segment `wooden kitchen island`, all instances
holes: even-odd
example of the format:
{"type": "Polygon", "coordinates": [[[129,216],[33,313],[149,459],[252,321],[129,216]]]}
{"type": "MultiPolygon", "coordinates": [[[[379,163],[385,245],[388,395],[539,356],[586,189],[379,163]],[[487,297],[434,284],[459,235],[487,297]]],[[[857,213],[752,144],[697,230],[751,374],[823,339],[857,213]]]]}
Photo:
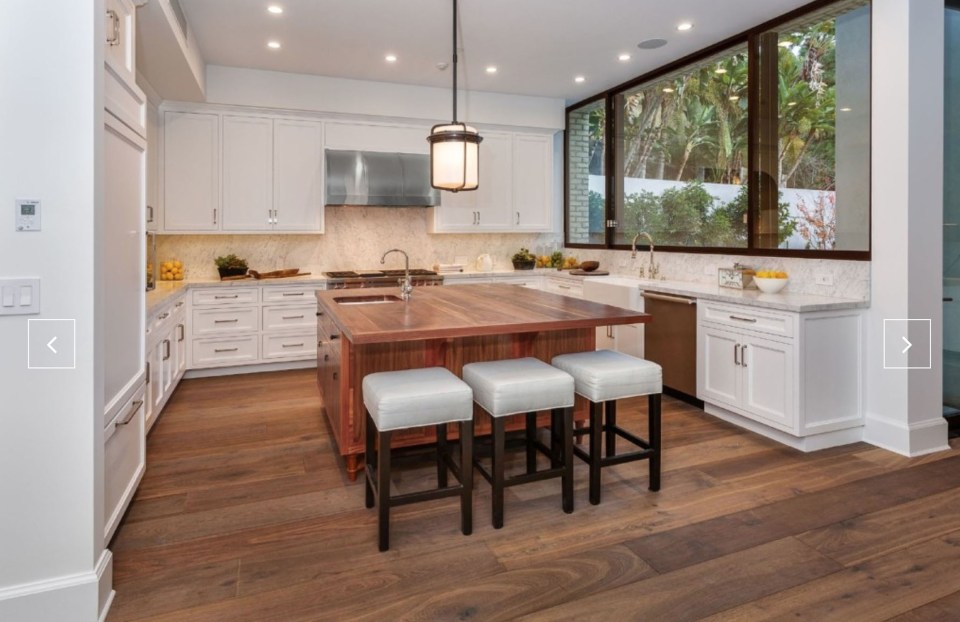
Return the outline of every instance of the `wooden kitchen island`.
{"type": "MultiPolygon", "coordinates": [[[[554,355],[595,349],[595,327],[649,322],[652,318],[644,313],[507,284],[478,284],[453,287],[417,287],[408,301],[391,300],[399,295],[398,287],[317,291],[318,311],[317,379],[325,412],[351,480],[356,479],[364,449],[364,410],[361,387],[362,377],[373,372],[441,366],[459,376],[465,363],[532,356],[549,363],[554,355]]],[[[395,434],[393,446],[419,445],[434,442],[433,427],[395,434]]],[[[478,435],[490,431],[487,417],[476,417],[478,435]]],[[[577,396],[576,412],[581,419],[586,417],[586,402],[577,396]]]]}

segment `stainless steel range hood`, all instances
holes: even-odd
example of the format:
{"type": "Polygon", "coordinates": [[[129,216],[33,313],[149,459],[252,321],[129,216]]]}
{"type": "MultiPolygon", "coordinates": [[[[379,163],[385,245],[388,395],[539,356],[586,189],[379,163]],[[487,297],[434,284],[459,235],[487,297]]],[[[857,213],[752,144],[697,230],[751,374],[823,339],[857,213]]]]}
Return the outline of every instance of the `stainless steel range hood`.
{"type": "Polygon", "coordinates": [[[423,207],[439,205],[439,192],[430,185],[429,156],[420,154],[392,153],[361,151],[329,150],[325,150],[326,173],[326,205],[344,205],[398,207],[402,206],[423,207]]]}

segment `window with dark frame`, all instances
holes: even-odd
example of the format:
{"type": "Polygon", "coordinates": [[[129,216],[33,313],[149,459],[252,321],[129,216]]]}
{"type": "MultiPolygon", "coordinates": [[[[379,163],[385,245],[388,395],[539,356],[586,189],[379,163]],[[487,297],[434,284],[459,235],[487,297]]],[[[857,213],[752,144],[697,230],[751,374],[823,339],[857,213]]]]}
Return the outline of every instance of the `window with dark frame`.
{"type": "Polygon", "coordinates": [[[870,0],[846,0],[839,2],[821,2],[792,13],[567,109],[565,197],[565,244],[571,247],[626,248],[640,231],[650,233],[659,249],[692,252],[870,259],[870,0]]]}

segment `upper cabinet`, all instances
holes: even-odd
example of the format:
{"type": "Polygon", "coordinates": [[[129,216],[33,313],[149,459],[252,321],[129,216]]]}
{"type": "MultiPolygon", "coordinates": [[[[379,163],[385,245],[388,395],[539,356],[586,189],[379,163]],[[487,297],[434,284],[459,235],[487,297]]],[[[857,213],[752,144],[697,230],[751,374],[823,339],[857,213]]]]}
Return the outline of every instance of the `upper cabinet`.
{"type": "Polygon", "coordinates": [[[135,46],[135,8],[131,0],[105,0],[106,38],[105,60],[117,74],[127,82],[133,85],[136,81],[135,46]]]}
{"type": "Polygon", "coordinates": [[[273,121],[268,118],[241,116],[222,116],[223,137],[222,142],[222,186],[223,230],[234,232],[271,230],[273,226],[273,121]]]}
{"type": "Polygon", "coordinates": [[[315,121],[290,119],[278,119],[273,121],[273,229],[279,231],[324,232],[323,141],[323,124],[315,121]]]}
{"type": "Polygon", "coordinates": [[[552,208],[553,204],[552,189],[553,157],[552,136],[539,134],[482,132],[483,140],[480,146],[480,185],[476,191],[456,193],[441,191],[441,205],[433,209],[431,233],[531,232],[553,230],[552,208]]]}
{"type": "Polygon", "coordinates": [[[164,116],[163,171],[163,227],[165,231],[216,231],[220,229],[220,184],[219,115],[210,113],[165,112],[164,116]]]}

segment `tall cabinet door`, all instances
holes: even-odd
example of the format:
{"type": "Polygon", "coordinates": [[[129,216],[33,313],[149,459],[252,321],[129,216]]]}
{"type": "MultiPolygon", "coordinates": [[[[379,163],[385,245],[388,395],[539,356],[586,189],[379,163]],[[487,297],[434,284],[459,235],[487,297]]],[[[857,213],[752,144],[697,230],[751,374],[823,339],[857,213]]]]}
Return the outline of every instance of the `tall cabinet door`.
{"type": "Polygon", "coordinates": [[[324,222],[323,133],[322,123],[310,121],[278,119],[273,122],[273,206],[275,217],[275,229],[282,231],[300,231],[323,232],[324,222]]]}
{"type": "Polygon", "coordinates": [[[273,121],[267,118],[231,116],[224,115],[223,119],[222,162],[223,188],[222,206],[223,212],[223,231],[252,231],[273,229],[273,121]]]}
{"type": "Polygon", "coordinates": [[[164,230],[169,231],[213,231],[219,229],[220,208],[219,143],[219,119],[216,114],[198,113],[166,112],[164,116],[164,137],[163,174],[164,230]]]}
{"type": "Polygon", "coordinates": [[[739,364],[739,335],[716,329],[701,327],[698,333],[697,397],[707,402],[724,404],[735,407],[739,406],[740,400],[741,368],[739,364]]]}
{"type": "Polygon", "coordinates": [[[483,141],[480,146],[480,168],[479,187],[475,192],[477,196],[478,225],[481,230],[486,229],[503,231],[511,228],[511,221],[513,174],[513,137],[509,134],[488,133],[483,136],[483,141]]]}
{"type": "Polygon", "coordinates": [[[109,409],[115,399],[123,399],[125,391],[143,370],[144,360],[143,338],[145,327],[144,293],[145,287],[145,272],[142,264],[145,253],[144,217],[145,205],[146,141],[108,112],[104,116],[104,191],[104,239],[108,242],[101,245],[105,270],[103,281],[104,293],[104,326],[108,328],[104,334],[104,404],[109,409]]]}
{"type": "Polygon", "coordinates": [[[513,199],[512,228],[522,231],[547,231],[552,229],[552,196],[551,185],[553,177],[553,141],[551,136],[529,135],[516,135],[514,139],[514,172],[516,181],[513,185],[513,199]]]}

